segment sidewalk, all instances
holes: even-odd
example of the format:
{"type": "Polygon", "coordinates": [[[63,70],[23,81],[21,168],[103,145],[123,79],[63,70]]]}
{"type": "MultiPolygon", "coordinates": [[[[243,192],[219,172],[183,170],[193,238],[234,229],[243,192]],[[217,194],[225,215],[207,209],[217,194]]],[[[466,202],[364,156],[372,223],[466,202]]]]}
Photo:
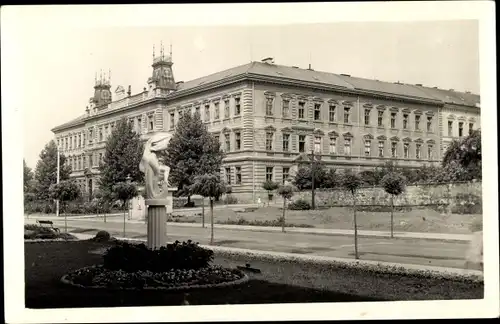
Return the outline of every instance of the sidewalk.
{"type": "MultiPolygon", "coordinates": [[[[411,239],[423,239],[427,240],[469,242],[472,238],[472,234],[429,233],[413,232],[394,232],[394,238],[411,239]]],[[[290,233],[295,233],[340,236],[354,236],[354,230],[334,229],[312,228],[307,228],[285,227],[285,232],[290,233]]],[[[281,227],[254,226],[240,225],[214,224],[214,228],[219,229],[262,232],[281,232],[281,227]]],[[[373,237],[390,238],[390,231],[358,230],[358,237],[373,237]]],[[[201,228],[201,223],[188,223],[168,222],[166,225],[174,227],[182,227],[201,228]]],[[[98,218],[91,216],[74,216],[70,220],[82,220],[96,222],[103,222],[102,216],[98,218]]],[[[106,222],[123,222],[122,218],[109,217],[106,222]]],[[[144,220],[126,220],[130,224],[145,224],[144,220]]],[[[52,220],[63,221],[64,217],[43,217],[43,219],[52,220]]],[[[210,227],[210,224],[205,224],[206,229],[210,227]]],[[[27,220],[36,220],[37,218],[30,218],[27,220]]]]}

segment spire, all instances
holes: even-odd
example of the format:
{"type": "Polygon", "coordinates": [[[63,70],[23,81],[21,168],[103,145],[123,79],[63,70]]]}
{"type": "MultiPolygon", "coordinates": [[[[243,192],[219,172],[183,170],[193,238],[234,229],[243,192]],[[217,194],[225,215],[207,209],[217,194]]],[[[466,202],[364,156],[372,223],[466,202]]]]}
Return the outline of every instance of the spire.
{"type": "Polygon", "coordinates": [[[111,70],[109,69],[108,79],[109,83],[110,85],[111,83],[111,70]]]}
{"type": "Polygon", "coordinates": [[[164,50],[163,46],[162,41],[160,41],[160,58],[163,59],[164,55],[163,48],[164,50]]]}
{"type": "Polygon", "coordinates": [[[155,46],[153,43],[153,62],[155,58],[155,46]]]}

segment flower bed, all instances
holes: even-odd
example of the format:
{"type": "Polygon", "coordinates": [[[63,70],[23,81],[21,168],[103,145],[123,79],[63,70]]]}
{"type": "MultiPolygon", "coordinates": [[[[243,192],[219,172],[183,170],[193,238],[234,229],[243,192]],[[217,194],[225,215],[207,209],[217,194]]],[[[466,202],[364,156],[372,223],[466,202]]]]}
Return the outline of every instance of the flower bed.
{"type": "Polygon", "coordinates": [[[213,261],[213,251],[209,249],[200,247],[198,243],[194,243],[190,240],[182,243],[178,241],[156,250],[149,249],[143,244],[132,244],[121,241],[116,241],[115,245],[106,250],[103,256],[103,264],[82,268],[65,275],[60,279],[63,283],[83,288],[99,288],[132,290],[143,289],[179,290],[217,287],[240,284],[248,280],[247,276],[238,269],[227,269],[209,264],[213,261]]]}
{"type": "Polygon", "coordinates": [[[241,284],[245,282],[249,279],[244,273],[236,269],[226,269],[219,266],[211,266],[195,270],[172,269],[171,271],[157,273],[150,271],[126,272],[122,270],[111,270],[107,269],[102,266],[93,266],[77,270],[62,277],[61,282],[82,288],[92,288],[123,289],[127,290],[146,289],[167,290],[171,291],[176,290],[181,290],[222,287],[241,284]]]}
{"type": "Polygon", "coordinates": [[[24,226],[24,238],[26,242],[38,242],[55,241],[59,241],[76,240],[77,238],[71,234],[65,233],[61,233],[53,229],[54,228],[40,226],[38,225],[28,224],[24,226]]]}

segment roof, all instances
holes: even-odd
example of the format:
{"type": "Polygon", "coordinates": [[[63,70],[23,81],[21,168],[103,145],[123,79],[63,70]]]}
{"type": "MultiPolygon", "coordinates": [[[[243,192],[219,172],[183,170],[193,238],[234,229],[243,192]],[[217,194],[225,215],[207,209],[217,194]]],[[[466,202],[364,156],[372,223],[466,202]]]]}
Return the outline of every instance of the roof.
{"type": "Polygon", "coordinates": [[[417,88],[425,92],[439,100],[451,104],[464,105],[471,106],[475,106],[480,103],[480,96],[476,94],[461,92],[453,90],[447,90],[422,86],[412,85],[412,87],[417,88]]]}
{"type": "Polygon", "coordinates": [[[67,128],[81,124],[85,118],[86,116],[86,114],[80,116],[79,117],[72,120],[63,124],[57,126],[52,129],[52,131],[61,130],[59,129],[67,128]]]}

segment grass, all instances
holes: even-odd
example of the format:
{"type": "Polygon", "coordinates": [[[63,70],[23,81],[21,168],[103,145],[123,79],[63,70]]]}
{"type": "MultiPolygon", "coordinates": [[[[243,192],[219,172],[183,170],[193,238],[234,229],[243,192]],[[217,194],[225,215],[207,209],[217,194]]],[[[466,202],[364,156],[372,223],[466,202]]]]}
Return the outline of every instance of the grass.
{"type": "MultiPolygon", "coordinates": [[[[150,306],[181,305],[184,297],[183,293],[176,292],[148,291],[136,292],[81,289],[65,285],[60,282],[60,278],[67,273],[83,267],[102,263],[102,255],[88,253],[110,244],[87,241],[77,241],[75,242],[53,242],[30,244],[25,244],[25,292],[27,308],[55,308],[88,307],[150,306]]],[[[256,279],[253,279],[243,285],[224,288],[194,290],[189,292],[188,302],[192,305],[240,304],[311,302],[348,302],[381,300],[367,297],[361,297],[356,294],[339,293],[321,289],[314,289],[256,279]]]]}
{"type": "MultiPolygon", "coordinates": [[[[482,215],[441,214],[431,209],[423,208],[413,208],[412,210],[394,213],[394,231],[411,232],[447,233],[454,234],[469,234],[478,222],[482,222],[482,215]]],[[[351,208],[345,207],[336,207],[325,209],[300,211],[286,210],[286,223],[296,224],[300,226],[330,229],[352,229],[352,223],[353,213],[351,208]]],[[[228,219],[232,220],[243,219],[247,222],[255,224],[274,221],[282,216],[282,209],[273,205],[251,210],[245,208],[245,212],[234,211],[231,207],[214,210],[214,222],[218,224],[224,224],[228,219]]],[[[357,215],[358,229],[364,230],[390,231],[390,212],[374,212],[358,211],[357,215]]],[[[183,221],[201,223],[201,217],[189,212],[173,211],[177,215],[182,216],[183,221]]],[[[205,209],[205,221],[209,223],[209,212],[205,209]]]]}

